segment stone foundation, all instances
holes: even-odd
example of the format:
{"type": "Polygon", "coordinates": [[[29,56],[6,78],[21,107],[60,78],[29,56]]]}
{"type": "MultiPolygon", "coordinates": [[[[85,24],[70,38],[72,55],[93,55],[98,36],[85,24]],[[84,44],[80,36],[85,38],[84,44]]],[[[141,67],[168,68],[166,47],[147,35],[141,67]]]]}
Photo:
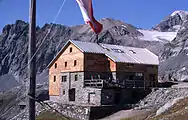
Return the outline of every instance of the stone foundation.
{"type": "Polygon", "coordinates": [[[112,114],[122,109],[130,109],[127,107],[121,106],[85,106],[69,105],[64,105],[51,101],[46,102],[53,108],[57,111],[55,111],[50,108],[42,106],[39,104],[38,103],[36,107],[37,109],[37,115],[38,115],[43,112],[48,111],[53,112],[51,113],[55,113],[57,112],[66,117],[72,118],[78,120],[94,120],[103,118],[112,114]]]}

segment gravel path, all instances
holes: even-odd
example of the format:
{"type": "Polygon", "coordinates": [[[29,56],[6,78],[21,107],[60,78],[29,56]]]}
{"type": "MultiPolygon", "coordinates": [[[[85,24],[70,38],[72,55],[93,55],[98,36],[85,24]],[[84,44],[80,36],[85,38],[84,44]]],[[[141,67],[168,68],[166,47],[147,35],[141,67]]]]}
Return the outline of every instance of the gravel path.
{"type": "Polygon", "coordinates": [[[123,118],[127,118],[131,117],[138,116],[147,112],[147,110],[123,110],[118,112],[114,114],[112,114],[112,115],[102,119],[100,120],[119,120],[123,118]]]}

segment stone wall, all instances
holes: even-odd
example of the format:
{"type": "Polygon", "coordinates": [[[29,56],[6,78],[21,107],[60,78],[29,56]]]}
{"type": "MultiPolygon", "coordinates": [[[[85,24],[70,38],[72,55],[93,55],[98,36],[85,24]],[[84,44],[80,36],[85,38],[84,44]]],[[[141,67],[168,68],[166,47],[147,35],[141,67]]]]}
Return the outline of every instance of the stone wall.
{"type": "Polygon", "coordinates": [[[50,98],[50,102],[51,101],[59,103],[62,102],[60,100],[60,96],[52,96],[51,94],[50,98]]]}
{"type": "Polygon", "coordinates": [[[84,87],[84,72],[74,72],[70,73],[61,73],[60,78],[60,96],[50,96],[50,100],[53,101],[58,101],[59,103],[66,104],[82,105],[94,105],[96,106],[101,105],[101,89],[92,88],[84,87]],[[74,88],[75,90],[75,101],[70,101],[69,98],[69,90],[74,88]],[[66,81],[62,81],[62,76],[67,76],[67,77],[66,81]],[[75,75],[77,75],[77,81],[75,81],[75,75]]]}
{"type": "Polygon", "coordinates": [[[60,99],[61,103],[66,104],[75,104],[73,103],[77,102],[77,98],[80,96],[77,96],[81,88],[82,90],[83,86],[83,81],[84,73],[82,72],[76,72],[72,73],[61,73],[60,77],[64,76],[68,76],[67,77],[66,81],[61,81],[60,84],[61,84],[60,87],[60,99]],[[75,102],[70,102],[69,99],[69,90],[75,88],[75,102]],[[77,75],[77,81],[75,81],[75,75],[77,75]]]}
{"type": "Polygon", "coordinates": [[[100,106],[101,104],[101,89],[91,88],[83,88],[85,89],[76,90],[76,92],[75,101],[69,101],[69,96],[67,92],[67,95],[61,96],[50,96],[50,101],[59,102],[57,103],[66,104],[74,105],[85,106],[100,106]]]}
{"type": "Polygon", "coordinates": [[[100,106],[101,104],[101,89],[91,88],[87,87],[85,88],[79,91],[81,92],[78,93],[78,97],[79,96],[77,100],[79,101],[76,103],[83,105],[96,106],[100,106]]]}
{"type": "Polygon", "coordinates": [[[36,115],[38,115],[43,112],[48,111],[53,112],[57,114],[57,112],[66,117],[72,118],[78,120],[89,120],[90,114],[90,110],[91,108],[87,106],[79,106],[75,105],[61,104],[57,102],[51,101],[47,101],[48,105],[49,105],[52,107],[42,106],[40,104],[36,104],[36,115]],[[55,110],[57,111],[54,111],[55,110]]]}
{"type": "Polygon", "coordinates": [[[42,106],[40,104],[36,104],[36,115],[38,115],[43,112],[48,111],[53,112],[57,114],[57,112],[66,117],[72,118],[78,120],[94,120],[103,118],[116,112],[122,109],[122,108],[127,109],[129,108],[121,106],[85,106],[69,105],[62,105],[62,104],[50,101],[46,102],[51,106],[51,108],[42,106]],[[56,111],[53,110],[55,109],[56,111]]]}

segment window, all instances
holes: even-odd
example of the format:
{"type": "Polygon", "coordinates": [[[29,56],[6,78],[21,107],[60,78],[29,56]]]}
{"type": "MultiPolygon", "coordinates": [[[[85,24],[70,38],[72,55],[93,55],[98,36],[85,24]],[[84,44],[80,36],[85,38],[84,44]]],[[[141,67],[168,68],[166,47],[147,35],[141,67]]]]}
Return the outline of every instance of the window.
{"type": "Polygon", "coordinates": [[[106,50],[109,51],[111,50],[109,49],[105,46],[102,44],[101,43],[101,47],[106,50]]]}
{"type": "Polygon", "coordinates": [[[75,101],[75,88],[71,88],[73,89],[69,89],[69,101],[75,101]]]}
{"type": "Polygon", "coordinates": [[[135,74],[135,79],[138,80],[144,80],[144,74],[139,72],[138,72],[136,73],[135,74]]]}
{"type": "Polygon", "coordinates": [[[135,76],[141,77],[142,75],[143,77],[143,73],[141,73],[137,72],[136,74],[135,72],[135,76]]]}
{"type": "Polygon", "coordinates": [[[74,66],[78,65],[77,64],[77,61],[75,59],[74,61],[74,66]]]}
{"type": "Polygon", "coordinates": [[[56,82],[56,76],[54,76],[54,82],[56,82]]]}
{"type": "Polygon", "coordinates": [[[152,87],[156,87],[157,85],[157,75],[153,74],[150,74],[149,78],[150,82],[150,86],[152,87]]]}
{"type": "Polygon", "coordinates": [[[137,53],[133,50],[128,50],[132,53],[135,54],[137,53]]]}
{"type": "Polygon", "coordinates": [[[63,95],[65,95],[65,90],[63,90],[63,95]]]}
{"type": "Polygon", "coordinates": [[[78,75],[75,75],[75,81],[79,80],[78,79],[78,75]]]}
{"type": "Polygon", "coordinates": [[[67,80],[67,76],[62,76],[62,82],[66,82],[67,80]]]}
{"type": "Polygon", "coordinates": [[[115,52],[120,53],[124,53],[124,51],[120,49],[112,48],[111,49],[115,52]]]}
{"type": "Polygon", "coordinates": [[[70,54],[72,51],[72,47],[70,47],[70,54]]]}
{"type": "Polygon", "coordinates": [[[55,70],[57,67],[57,63],[55,63],[55,70]]]}
{"type": "Polygon", "coordinates": [[[65,67],[67,67],[67,62],[65,62],[65,67]]]}
{"type": "Polygon", "coordinates": [[[93,77],[94,79],[98,79],[98,75],[96,73],[93,77]]]}

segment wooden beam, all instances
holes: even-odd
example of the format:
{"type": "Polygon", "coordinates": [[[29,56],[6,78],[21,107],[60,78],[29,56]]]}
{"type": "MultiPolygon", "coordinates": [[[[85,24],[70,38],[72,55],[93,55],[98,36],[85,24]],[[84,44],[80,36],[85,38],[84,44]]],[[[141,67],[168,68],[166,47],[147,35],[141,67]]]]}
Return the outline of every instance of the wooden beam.
{"type": "Polygon", "coordinates": [[[30,0],[30,17],[29,34],[29,43],[28,52],[29,50],[28,60],[29,64],[28,69],[30,84],[29,91],[29,120],[35,120],[35,96],[36,80],[36,57],[32,55],[36,54],[35,53],[36,49],[36,0],[30,0]]]}

